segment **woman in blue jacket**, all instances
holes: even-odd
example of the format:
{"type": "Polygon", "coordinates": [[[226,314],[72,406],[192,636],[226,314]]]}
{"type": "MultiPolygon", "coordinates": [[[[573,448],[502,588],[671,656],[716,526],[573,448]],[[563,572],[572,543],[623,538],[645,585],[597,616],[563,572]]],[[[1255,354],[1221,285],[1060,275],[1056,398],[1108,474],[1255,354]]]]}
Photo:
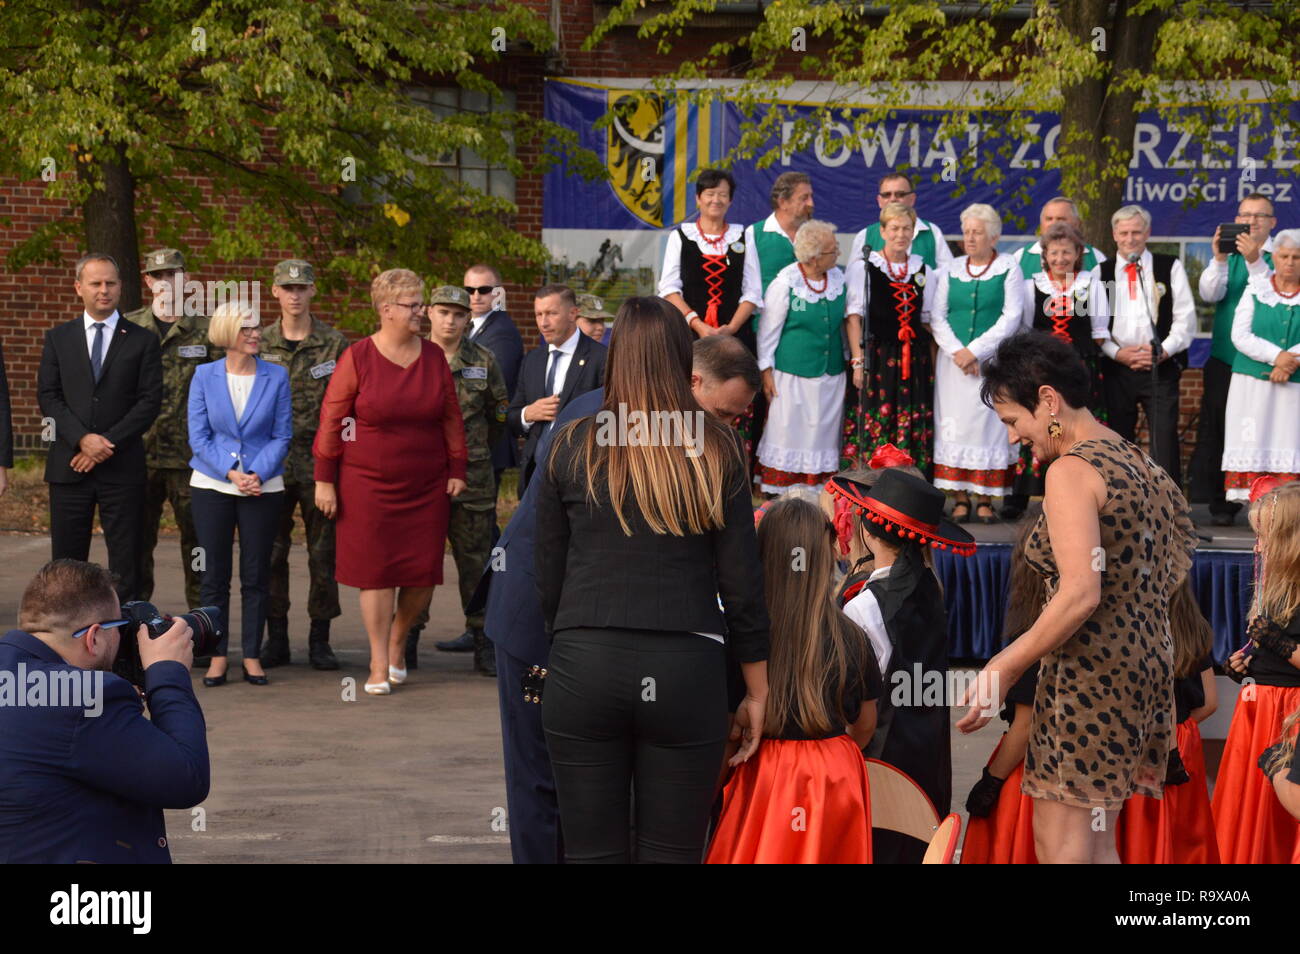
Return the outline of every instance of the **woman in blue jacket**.
{"type": "Polygon", "coordinates": [[[190,385],[188,411],[193,518],[205,565],[200,570],[202,602],[221,608],[226,632],[214,654],[203,685],[218,686],[226,682],[229,602],[234,532],[239,529],[244,680],[257,686],[268,683],[259,659],[268,593],[271,548],[276,534],[283,500],[283,467],[291,437],[291,398],[287,369],[258,359],[261,335],[259,316],[245,302],[228,302],[216,308],[208,332],[213,345],[226,349],[226,358],[198,367],[190,385]]]}

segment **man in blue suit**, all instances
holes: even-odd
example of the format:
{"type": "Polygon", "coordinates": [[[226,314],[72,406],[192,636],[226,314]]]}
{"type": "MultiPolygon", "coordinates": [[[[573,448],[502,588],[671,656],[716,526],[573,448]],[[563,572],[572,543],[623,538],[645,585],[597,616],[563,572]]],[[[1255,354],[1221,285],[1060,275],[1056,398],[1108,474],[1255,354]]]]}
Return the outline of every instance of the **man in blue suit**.
{"type": "Polygon", "coordinates": [[[0,863],[170,863],[162,808],[192,808],[208,795],[210,776],[205,724],[188,676],[194,650],[189,626],[180,620],[157,639],[148,639],[143,626],[136,632],[127,631],[110,573],[95,564],[60,558],[45,565],[27,587],[19,609],[19,627],[0,638],[0,863]],[[146,720],[137,688],[110,671],[121,639],[138,639],[145,676],[144,690],[151,718],[146,720]]]}
{"type": "MultiPolygon", "coordinates": [[[[529,484],[514,515],[501,536],[471,605],[486,603],[485,632],[495,645],[512,858],[515,863],[556,863],[562,860],[562,841],[558,824],[558,803],[541,720],[541,706],[524,700],[521,675],[533,665],[548,665],[550,644],[545,631],[534,571],[537,480],[529,484]]],[[[701,408],[729,422],[745,411],[761,384],[756,359],[741,342],[730,336],[716,336],[695,341],[691,386],[701,408]]],[[[552,429],[538,441],[535,458],[537,468],[545,467],[554,433],[566,422],[597,413],[604,402],[604,387],[576,396],[559,414],[552,429]]],[[[731,680],[739,687],[738,673],[731,680]]]]}

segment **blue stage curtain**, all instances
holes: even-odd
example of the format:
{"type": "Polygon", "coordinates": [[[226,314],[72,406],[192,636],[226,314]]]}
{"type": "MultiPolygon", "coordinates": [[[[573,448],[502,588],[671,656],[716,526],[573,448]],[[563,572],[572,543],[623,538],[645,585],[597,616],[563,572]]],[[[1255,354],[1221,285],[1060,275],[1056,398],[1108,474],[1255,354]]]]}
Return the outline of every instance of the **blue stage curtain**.
{"type": "MultiPolygon", "coordinates": [[[[932,550],[936,573],[944,591],[948,617],[949,655],[954,658],[987,659],[996,653],[1000,645],[1009,580],[1010,544],[981,544],[973,556],[964,558],[947,551],[932,550]]],[[[1244,642],[1245,618],[1249,605],[1254,555],[1249,551],[1199,550],[1194,555],[1192,574],[1193,591],[1203,612],[1214,627],[1214,660],[1221,663],[1244,642]]]]}

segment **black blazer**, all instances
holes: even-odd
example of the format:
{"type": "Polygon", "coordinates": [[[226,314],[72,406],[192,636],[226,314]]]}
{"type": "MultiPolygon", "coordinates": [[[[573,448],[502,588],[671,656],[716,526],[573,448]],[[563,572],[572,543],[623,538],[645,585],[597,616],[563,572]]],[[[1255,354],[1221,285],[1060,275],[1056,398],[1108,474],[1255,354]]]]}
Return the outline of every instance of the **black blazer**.
{"type": "Polygon", "coordinates": [[[737,461],[725,484],[724,527],[707,533],[681,536],[654,533],[647,527],[630,493],[624,507],[634,534],[625,536],[603,490],[593,508],[588,502],[581,456],[584,436],[596,419],[588,416],[555,437],[545,468],[538,474],[535,575],[548,634],[577,626],[723,634],[734,657],[741,662],[763,661],[768,657],[769,629],[747,469],[737,461]]]}
{"type": "MultiPolygon", "coordinates": [[[[525,437],[520,462],[520,489],[526,486],[534,470],[537,445],[544,429],[544,422],[535,422],[525,430],[521,417],[524,408],[545,395],[545,383],[550,345],[543,343],[524,358],[518,385],[508,412],[508,423],[512,434],[525,437]]],[[[564,386],[561,392],[559,410],[563,409],[574,397],[603,386],[606,347],[580,332],[575,352],[567,370],[564,386]]]]}
{"type": "MultiPolygon", "coordinates": [[[[508,313],[498,310],[490,313],[476,335],[472,335],[469,340],[486,348],[492,353],[503,375],[509,396],[512,400],[516,392],[524,351],[522,339],[514,321],[508,313]]],[[[516,438],[514,434],[506,432],[492,448],[492,461],[494,470],[502,470],[517,465],[516,438]]]]}
{"type": "Polygon", "coordinates": [[[99,433],[115,445],[114,454],[89,472],[105,482],[122,484],[143,483],[145,476],[145,453],[142,436],[159,414],[162,396],[162,368],[158,335],[127,320],[119,314],[116,330],[108,344],[98,384],[94,381],[82,315],[47,331],[38,376],[38,398],[42,413],[53,420],[55,431],[46,461],[45,480],[52,483],[77,483],[87,475],[74,472],[69,463],[79,451],[79,440],[88,433],[99,433]]]}

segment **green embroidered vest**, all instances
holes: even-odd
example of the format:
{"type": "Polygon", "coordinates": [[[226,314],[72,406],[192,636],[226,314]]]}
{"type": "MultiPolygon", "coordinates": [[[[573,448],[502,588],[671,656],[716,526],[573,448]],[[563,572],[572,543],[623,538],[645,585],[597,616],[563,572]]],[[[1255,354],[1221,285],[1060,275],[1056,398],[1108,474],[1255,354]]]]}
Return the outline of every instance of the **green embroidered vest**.
{"type": "Polygon", "coordinates": [[[843,345],[841,330],[844,321],[847,296],[847,285],[843,285],[837,297],[810,303],[799,297],[792,290],[789,295],[789,307],[774,359],[775,368],[785,373],[808,378],[839,374],[844,370],[843,345]]]}
{"type": "Polygon", "coordinates": [[[754,241],[759,263],[762,288],[764,292],[781,270],[795,262],[795,256],[792,243],[784,233],[765,231],[765,220],[754,224],[754,241]]]}
{"type": "MultiPolygon", "coordinates": [[[[1216,305],[1213,324],[1211,356],[1230,366],[1234,365],[1238,354],[1231,340],[1231,333],[1235,312],[1249,280],[1249,272],[1243,256],[1237,252],[1229,255],[1227,284],[1224,296],[1216,305]]],[[[1270,269],[1274,266],[1270,252],[1262,252],[1264,259],[1270,269]]]]}
{"type": "MultiPolygon", "coordinates": [[[[1300,342],[1300,300],[1296,304],[1266,303],[1256,299],[1250,329],[1253,334],[1288,350],[1300,342]]],[[[1233,372],[1267,380],[1274,366],[1249,358],[1234,349],[1235,357],[1232,367],[1233,372]]],[[[1296,370],[1288,380],[1293,383],[1300,382],[1300,370],[1296,370]]]]}
{"type": "Polygon", "coordinates": [[[1001,317],[1005,301],[1005,275],[992,276],[986,280],[958,281],[950,272],[948,280],[948,304],[947,319],[953,332],[963,346],[969,346],[970,342],[991,329],[1001,317]]]}

